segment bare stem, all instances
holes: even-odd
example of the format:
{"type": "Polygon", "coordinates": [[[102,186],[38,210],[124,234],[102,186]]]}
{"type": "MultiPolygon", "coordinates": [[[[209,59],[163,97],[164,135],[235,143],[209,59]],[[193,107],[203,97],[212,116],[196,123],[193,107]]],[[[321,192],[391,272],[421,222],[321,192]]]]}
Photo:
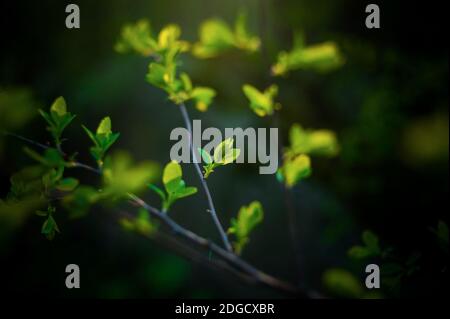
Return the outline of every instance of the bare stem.
{"type": "Polygon", "coordinates": [[[192,139],[192,128],[190,119],[184,103],[181,103],[179,106],[186,126],[188,130],[189,134],[189,142],[195,168],[207,197],[209,208],[209,212],[218,230],[225,247],[228,251],[232,252],[232,248],[230,244],[227,236],[218,218],[212,198],[209,188],[201,170],[194,147],[192,139]]]}
{"type": "MultiPolygon", "coordinates": [[[[249,264],[233,253],[225,250],[214,243],[196,234],[189,230],[184,228],[171,219],[168,215],[161,212],[148,204],[134,194],[129,193],[128,195],[132,201],[149,212],[153,216],[158,219],[171,229],[170,230],[176,235],[183,238],[198,246],[211,251],[238,269],[249,275],[258,282],[267,286],[291,293],[298,294],[300,293],[297,288],[288,283],[279,280],[261,271],[249,264]]],[[[306,298],[308,295],[304,295],[306,298]]]]}

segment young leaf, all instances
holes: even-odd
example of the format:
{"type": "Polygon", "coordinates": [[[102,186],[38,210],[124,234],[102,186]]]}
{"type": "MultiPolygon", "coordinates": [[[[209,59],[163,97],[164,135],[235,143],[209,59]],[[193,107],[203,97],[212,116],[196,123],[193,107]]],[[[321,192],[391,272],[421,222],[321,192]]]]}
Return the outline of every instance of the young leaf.
{"type": "Polygon", "coordinates": [[[223,52],[233,47],[235,42],[234,35],[232,31],[228,25],[224,21],[217,19],[211,19],[202,23],[200,27],[199,34],[200,41],[195,44],[193,48],[193,53],[196,57],[201,58],[209,58],[214,57],[223,52]]]}
{"type": "Polygon", "coordinates": [[[182,170],[180,165],[175,161],[170,161],[165,167],[163,173],[163,182],[167,195],[163,191],[157,187],[153,185],[147,185],[160,196],[162,200],[162,211],[167,212],[171,206],[176,200],[195,194],[197,191],[197,187],[186,187],[185,183],[182,179],[182,170]]]}
{"type": "Polygon", "coordinates": [[[50,110],[52,113],[56,113],[58,117],[63,117],[67,112],[66,102],[65,101],[63,97],[58,97],[54,102],[51,107],[50,110]]]}
{"type": "Polygon", "coordinates": [[[262,222],[264,214],[262,206],[259,201],[253,201],[247,206],[242,206],[239,211],[236,220],[234,217],[231,221],[231,226],[228,230],[228,233],[235,234],[236,240],[233,244],[236,253],[240,254],[245,246],[249,240],[249,236],[251,232],[256,226],[262,222]]]}
{"type": "Polygon", "coordinates": [[[82,124],[82,126],[85,131],[94,144],[90,149],[91,154],[101,168],[103,164],[103,159],[105,154],[108,150],[116,141],[120,135],[120,133],[112,133],[111,126],[111,121],[109,117],[104,117],[101,121],[98,126],[95,134],[82,124]]]}
{"type": "Polygon", "coordinates": [[[181,30],[179,26],[174,24],[171,24],[164,27],[160,32],[158,36],[158,51],[161,51],[175,48],[181,52],[187,51],[189,48],[189,43],[185,41],[180,41],[179,38],[181,34],[181,30]]]}
{"type": "Polygon", "coordinates": [[[219,19],[211,19],[206,21],[200,26],[199,33],[199,41],[193,46],[193,54],[199,58],[211,58],[223,53],[233,48],[235,48],[249,52],[254,52],[258,50],[260,45],[260,41],[258,37],[250,35],[247,29],[246,22],[246,16],[244,12],[238,15],[235,23],[234,30],[225,22],[219,19]]]}
{"type": "Polygon", "coordinates": [[[117,151],[110,156],[106,156],[103,168],[103,178],[104,188],[101,194],[105,197],[121,198],[128,193],[135,193],[143,190],[148,183],[156,179],[160,172],[159,165],[150,161],[146,161],[134,164],[131,156],[127,152],[121,151],[117,151]]]}
{"type": "Polygon", "coordinates": [[[166,196],[163,190],[156,186],[157,185],[152,184],[148,184],[149,189],[153,190],[154,192],[160,196],[163,201],[167,200],[166,199],[166,196]]]}
{"type": "Polygon", "coordinates": [[[79,182],[77,179],[73,178],[65,178],[61,180],[56,187],[58,190],[68,192],[72,191],[78,186],[79,182]]]}
{"type": "Polygon", "coordinates": [[[180,186],[182,179],[182,170],[180,165],[176,161],[172,161],[166,165],[163,172],[163,183],[166,189],[167,193],[173,193],[177,191],[181,186],[180,186]]]}
{"type": "Polygon", "coordinates": [[[121,33],[121,37],[115,46],[116,52],[121,53],[127,53],[133,51],[144,56],[149,56],[155,53],[157,49],[157,45],[156,41],[152,37],[151,32],[150,25],[149,21],[145,20],[140,20],[133,24],[128,24],[123,27],[121,33]]]}
{"type": "Polygon", "coordinates": [[[206,112],[208,108],[216,94],[215,90],[212,89],[207,87],[195,87],[192,91],[190,95],[192,99],[194,99],[196,103],[195,105],[197,109],[198,110],[202,112],[206,112]]]}
{"type": "Polygon", "coordinates": [[[304,154],[293,156],[294,157],[289,156],[285,156],[284,160],[283,165],[278,172],[282,176],[277,176],[278,178],[283,180],[285,184],[288,188],[291,188],[297,184],[301,180],[307,177],[311,174],[311,167],[310,158],[304,154]]]}
{"type": "Polygon", "coordinates": [[[334,42],[327,42],[310,46],[305,46],[303,36],[294,38],[294,48],[289,52],[282,51],[278,54],[277,61],[272,67],[272,74],[276,76],[284,75],[293,70],[302,69],[311,69],[317,71],[328,71],[336,68],[340,66],[345,62],[337,46],[334,42]]]}
{"type": "Polygon", "coordinates": [[[101,134],[108,135],[112,133],[111,130],[111,121],[110,117],[106,117],[102,119],[97,129],[96,134],[101,134]]]}
{"type": "Polygon", "coordinates": [[[67,113],[67,108],[66,103],[63,97],[60,97],[55,100],[50,108],[50,113],[46,113],[43,109],[38,111],[45,120],[49,126],[47,128],[52,135],[55,141],[55,145],[59,148],[61,144],[61,137],[64,130],[71,122],[76,116],[68,112],[67,113]]]}
{"type": "Polygon", "coordinates": [[[198,150],[204,163],[207,164],[211,164],[213,161],[209,153],[204,150],[205,149],[199,148],[198,149],[198,150]]]}
{"type": "Polygon", "coordinates": [[[331,157],[336,155],[339,151],[339,147],[335,133],[331,131],[327,130],[304,130],[300,125],[295,123],[291,127],[289,132],[290,144],[290,152],[293,154],[303,154],[324,156],[331,157]]]}
{"type": "Polygon", "coordinates": [[[46,217],[47,217],[43,224],[41,229],[41,233],[45,235],[48,240],[52,240],[57,232],[59,233],[60,231],[58,226],[56,222],[53,217],[53,213],[55,212],[55,208],[51,206],[48,206],[46,217]]]}
{"type": "Polygon", "coordinates": [[[246,96],[250,102],[250,108],[259,116],[264,117],[262,116],[272,115],[274,111],[280,109],[281,107],[280,103],[275,103],[273,99],[277,94],[278,90],[277,86],[273,85],[268,88],[263,92],[261,92],[257,89],[249,84],[245,84],[243,87],[243,91],[246,96]]]}

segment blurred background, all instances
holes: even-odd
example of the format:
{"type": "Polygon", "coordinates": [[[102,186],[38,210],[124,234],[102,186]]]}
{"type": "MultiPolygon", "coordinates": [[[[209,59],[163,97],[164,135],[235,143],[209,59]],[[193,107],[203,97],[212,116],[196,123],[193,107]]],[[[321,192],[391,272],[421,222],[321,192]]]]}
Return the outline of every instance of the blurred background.
{"type": "MultiPolygon", "coordinates": [[[[136,161],[151,159],[164,165],[169,159],[171,129],[183,125],[181,115],[162,91],[149,85],[145,80],[149,60],[135,55],[119,55],[112,50],[124,24],[148,17],[155,31],[172,22],[181,25],[183,39],[194,42],[198,39],[198,27],[206,18],[219,17],[232,24],[241,7],[247,10],[250,30],[261,37],[267,56],[232,51],[215,59],[201,61],[185,54],[182,67],[190,74],[194,83],[215,88],[219,94],[207,113],[200,113],[191,108],[191,118],[202,120],[203,127],[268,127],[272,123],[253,115],[241,90],[242,83],[251,83],[260,88],[267,86],[270,67],[280,50],[291,49],[293,30],[303,30],[308,45],[331,40],[338,44],[346,62],[340,69],[324,74],[307,71],[294,71],[285,78],[269,80],[280,86],[279,100],[282,104],[280,132],[286,145],[288,129],[294,121],[307,128],[326,128],[336,132],[341,148],[339,156],[331,159],[313,158],[313,175],[292,190],[299,234],[296,244],[292,243],[282,189],[273,175],[258,175],[258,165],[229,165],[217,171],[208,181],[221,219],[226,226],[242,205],[260,199],[265,209],[265,221],[254,231],[242,257],[264,271],[309,289],[344,297],[358,295],[333,289],[333,280],[324,280],[324,274],[331,269],[339,269],[337,282],[363,282],[365,263],[348,257],[351,246],[361,244],[361,233],[368,228],[379,237],[380,245],[391,248],[397,264],[406,265],[411,256],[419,256],[414,271],[400,274],[392,285],[383,285],[379,297],[400,297],[442,295],[448,274],[448,249],[442,253],[433,231],[439,220],[448,223],[448,53],[444,12],[435,5],[407,6],[399,1],[378,1],[381,11],[381,29],[367,29],[364,24],[366,2],[353,0],[325,1],[272,0],[224,1],[152,1],[97,1],[77,0],[81,14],[81,29],[65,29],[66,1],[0,1],[0,129],[14,132],[44,143],[51,140],[36,109],[47,109],[56,97],[63,95],[71,112],[77,115],[76,122],[66,130],[68,151],[79,151],[80,160],[90,163],[88,148],[91,144],[79,125],[94,128],[105,115],[111,115],[114,130],[122,134],[114,148],[128,150],[136,161]]],[[[72,297],[131,298],[140,297],[284,297],[279,292],[246,284],[233,276],[185,259],[150,240],[123,230],[118,224],[116,210],[94,207],[85,218],[70,220],[61,211],[58,217],[61,233],[50,242],[40,234],[42,220],[33,215],[21,221],[13,230],[0,228],[0,257],[3,270],[2,289],[13,295],[72,297]],[[64,268],[69,263],[79,264],[81,271],[81,289],[66,290],[64,268]]],[[[206,209],[203,192],[173,206],[171,216],[181,224],[208,238],[219,240],[206,209]]],[[[0,197],[4,199],[10,187],[9,176],[32,161],[22,152],[23,142],[1,135],[0,140],[0,197]]],[[[190,184],[199,186],[193,167],[185,167],[185,180],[190,184]]],[[[96,178],[80,171],[80,180],[96,184],[96,178]]],[[[159,199],[148,191],[144,196],[150,203],[159,199]]]]}

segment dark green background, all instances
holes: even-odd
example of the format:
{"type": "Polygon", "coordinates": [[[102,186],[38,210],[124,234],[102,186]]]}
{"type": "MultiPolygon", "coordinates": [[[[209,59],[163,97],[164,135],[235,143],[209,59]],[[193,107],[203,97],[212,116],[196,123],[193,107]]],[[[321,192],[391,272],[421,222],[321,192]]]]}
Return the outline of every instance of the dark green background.
{"type": "MultiPolygon", "coordinates": [[[[255,1],[76,1],[81,10],[81,30],[68,30],[64,26],[66,1],[19,1],[0,2],[0,88],[29,87],[40,106],[47,108],[57,96],[63,95],[78,121],[67,131],[69,151],[80,151],[80,159],[89,163],[87,136],[78,128],[81,123],[93,128],[106,113],[111,116],[114,129],[122,134],[115,148],[128,149],[137,160],[151,159],[165,164],[169,159],[171,129],[183,125],[181,115],[161,91],[144,82],[148,60],[135,56],[120,56],[112,49],[123,24],[147,17],[156,31],[169,22],[180,24],[185,40],[196,41],[199,23],[210,17],[220,17],[232,23],[240,7],[247,8],[251,30],[261,36],[268,55],[233,52],[213,60],[196,60],[187,54],[183,66],[196,83],[211,86],[219,93],[207,114],[191,110],[191,118],[202,119],[203,127],[262,127],[271,125],[268,121],[256,117],[249,109],[240,87],[246,82],[262,88],[268,84],[268,71],[279,50],[290,48],[293,29],[303,29],[309,43],[333,40],[339,44],[347,63],[339,70],[326,74],[303,71],[292,72],[287,79],[275,79],[280,87],[281,131],[285,143],[288,129],[294,121],[308,128],[328,128],[336,131],[341,144],[341,155],[333,159],[313,158],[313,175],[293,190],[299,229],[300,269],[296,268],[282,192],[274,176],[258,174],[257,165],[231,165],[217,171],[209,181],[221,219],[226,225],[242,205],[256,199],[263,203],[266,214],[263,224],[255,230],[243,257],[267,272],[295,283],[297,272],[303,286],[322,291],[321,275],[326,269],[343,266],[362,278],[364,269],[349,260],[345,251],[359,240],[362,229],[372,229],[387,244],[397,247],[400,255],[417,250],[427,251],[429,255],[418,275],[399,289],[400,296],[435,295],[441,292],[441,275],[433,269],[435,244],[427,227],[436,225],[439,219],[448,220],[448,53],[444,11],[435,3],[415,4],[398,1],[379,1],[381,12],[381,30],[365,29],[365,1],[255,1]],[[430,156],[423,147],[437,144],[430,156]]],[[[123,231],[117,224],[117,210],[94,208],[86,218],[70,222],[60,215],[62,234],[49,243],[39,232],[41,220],[33,216],[4,244],[1,256],[3,289],[13,295],[113,297],[246,297],[282,296],[272,291],[243,284],[235,277],[180,258],[153,242],[123,231]],[[64,267],[74,262],[81,267],[81,290],[66,290],[64,267]]],[[[172,217],[203,236],[218,240],[201,192],[173,207],[172,217]]],[[[0,155],[1,196],[9,190],[9,176],[30,161],[21,151],[21,144],[8,138],[0,155]]],[[[43,142],[50,140],[42,120],[37,118],[17,132],[43,142]]],[[[186,180],[195,186],[198,182],[192,167],[186,167],[186,180]]],[[[88,173],[81,177],[85,182],[96,182],[88,173]]],[[[146,194],[148,201],[157,201],[156,195],[146,194]]]]}

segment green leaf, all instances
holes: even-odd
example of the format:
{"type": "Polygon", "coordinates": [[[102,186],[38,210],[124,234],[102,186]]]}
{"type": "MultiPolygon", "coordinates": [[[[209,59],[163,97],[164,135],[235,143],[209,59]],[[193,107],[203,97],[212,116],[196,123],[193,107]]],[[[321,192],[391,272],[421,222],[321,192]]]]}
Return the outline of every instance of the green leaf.
{"type": "Polygon", "coordinates": [[[223,141],[216,146],[214,150],[214,163],[222,165],[226,165],[232,163],[240,154],[240,150],[238,149],[233,148],[234,139],[232,138],[227,138],[227,139],[223,141]]]}
{"type": "Polygon", "coordinates": [[[274,102],[273,98],[277,95],[278,89],[276,85],[272,85],[263,92],[261,92],[257,89],[249,84],[245,84],[243,87],[243,91],[246,96],[250,102],[250,108],[259,116],[264,117],[262,116],[272,115],[274,111],[281,108],[280,104],[274,102]]]}
{"type": "Polygon", "coordinates": [[[47,219],[44,222],[42,226],[41,233],[45,235],[48,240],[52,240],[57,232],[59,233],[60,231],[58,226],[52,215],[53,214],[49,214],[47,219]]]}
{"type": "Polygon", "coordinates": [[[218,19],[210,19],[202,23],[199,30],[199,41],[193,46],[193,54],[199,58],[211,58],[223,53],[233,48],[235,48],[249,52],[253,52],[258,50],[260,45],[260,41],[258,37],[250,35],[246,23],[246,16],[244,12],[241,12],[237,18],[234,27],[234,31],[225,21],[218,19]]]}
{"type": "Polygon", "coordinates": [[[180,186],[180,184],[182,180],[182,171],[181,167],[178,162],[174,161],[172,161],[166,165],[163,172],[163,183],[168,193],[172,193],[176,191],[180,186]]]}
{"type": "Polygon", "coordinates": [[[208,164],[212,163],[213,160],[212,159],[209,153],[203,149],[202,148],[198,148],[198,150],[204,163],[208,164]]]}
{"type": "Polygon", "coordinates": [[[184,73],[181,73],[180,76],[180,80],[182,81],[184,90],[188,92],[192,91],[192,83],[190,78],[188,74],[184,73]]]}
{"type": "Polygon", "coordinates": [[[236,240],[233,244],[235,250],[237,254],[240,254],[245,245],[248,243],[250,234],[255,227],[262,222],[264,214],[262,206],[259,201],[253,201],[247,206],[242,206],[239,211],[236,219],[232,219],[231,223],[231,227],[228,229],[228,233],[236,235],[236,240]]]}
{"type": "Polygon", "coordinates": [[[176,48],[182,52],[189,50],[189,43],[185,41],[178,41],[181,34],[181,30],[179,26],[174,24],[169,24],[163,28],[160,32],[158,36],[158,51],[165,50],[176,48]]]}
{"type": "Polygon", "coordinates": [[[85,216],[88,212],[92,205],[99,201],[104,193],[101,193],[96,189],[90,186],[80,185],[72,192],[64,196],[62,203],[63,207],[69,212],[69,218],[79,218],[85,216]]]}
{"type": "Polygon", "coordinates": [[[160,172],[159,165],[153,162],[145,161],[138,164],[133,164],[132,158],[127,152],[121,151],[117,151],[106,158],[103,170],[103,180],[105,187],[102,193],[103,197],[114,197],[119,198],[128,194],[126,193],[136,193],[145,188],[148,183],[156,179],[156,178],[160,172]]]}
{"type": "Polygon", "coordinates": [[[155,53],[157,49],[157,45],[156,41],[152,38],[150,24],[148,20],[140,20],[133,24],[128,24],[123,27],[121,32],[121,36],[119,40],[115,45],[115,49],[118,53],[122,53],[135,52],[141,55],[145,56],[149,56],[155,53]]]}
{"type": "Polygon", "coordinates": [[[331,157],[337,155],[339,148],[336,136],[334,132],[327,130],[305,130],[298,124],[296,123],[291,126],[289,133],[290,143],[291,144],[290,151],[294,154],[303,154],[323,156],[331,157]]]}
{"type": "Polygon", "coordinates": [[[373,255],[377,255],[381,253],[381,250],[378,243],[378,237],[372,232],[367,230],[363,232],[362,237],[363,242],[373,255]]]}
{"type": "Polygon", "coordinates": [[[238,16],[235,23],[235,34],[234,32],[235,38],[236,46],[241,49],[246,51],[253,52],[258,50],[260,46],[260,40],[257,36],[252,36],[247,29],[247,16],[245,12],[241,11],[238,16]]]}
{"type": "Polygon", "coordinates": [[[178,199],[190,196],[198,192],[196,187],[182,187],[178,189],[175,194],[175,198],[178,199]]]}
{"type": "Polygon", "coordinates": [[[96,133],[99,134],[103,134],[108,135],[112,133],[111,130],[111,121],[110,117],[106,117],[102,119],[97,129],[96,133]]]}
{"type": "Polygon", "coordinates": [[[85,131],[94,144],[94,146],[90,148],[90,152],[93,157],[101,168],[103,165],[103,159],[106,153],[112,145],[116,142],[120,135],[120,133],[112,133],[112,126],[110,117],[106,117],[101,120],[98,126],[95,134],[83,125],[82,126],[85,131]]]}
{"type": "Polygon", "coordinates": [[[367,258],[371,256],[371,252],[366,248],[361,246],[353,246],[348,252],[349,257],[350,257],[354,259],[363,259],[367,258]]]}
{"type": "Polygon", "coordinates": [[[59,117],[63,117],[67,112],[67,108],[66,103],[63,97],[58,97],[51,106],[50,111],[56,113],[59,117]]]}
{"type": "Polygon", "coordinates": [[[207,87],[196,87],[192,90],[191,94],[191,98],[195,99],[196,105],[196,109],[202,112],[206,112],[208,108],[216,94],[215,90],[212,89],[207,87]]]}
{"type": "Polygon", "coordinates": [[[156,193],[160,196],[163,201],[167,200],[166,199],[166,196],[163,190],[156,186],[157,185],[152,184],[148,184],[149,189],[153,190],[156,193]]]}
{"type": "Polygon", "coordinates": [[[77,179],[73,178],[65,178],[61,180],[56,187],[58,190],[63,191],[69,192],[72,191],[78,186],[79,182],[77,179]]]}
{"type": "Polygon", "coordinates": [[[302,154],[297,156],[288,156],[284,158],[283,166],[280,168],[279,172],[282,174],[285,184],[288,188],[292,188],[294,186],[300,181],[307,177],[311,174],[311,167],[310,158],[306,155],[302,154]]]}
{"type": "Polygon", "coordinates": [[[221,53],[233,47],[235,43],[234,35],[232,31],[228,25],[223,21],[219,19],[211,19],[202,23],[200,27],[199,34],[200,41],[194,45],[193,49],[193,53],[196,57],[201,58],[210,58],[216,56],[221,53]]]}
{"type": "Polygon", "coordinates": [[[324,274],[322,279],[324,284],[327,289],[336,296],[340,297],[349,298],[360,298],[364,290],[360,282],[354,275],[347,271],[342,269],[328,269],[324,274]]]}
{"type": "Polygon", "coordinates": [[[294,38],[294,48],[289,52],[282,51],[278,54],[277,61],[272,67],[272,74],[276,76],[284,75],[293,70],[302,69],[308,69],[323,72],[335,69],[341,66],[345,62],[337,46],[334,42],[326,42],[319,44],[309,46],[305,46],[303,36],[294,38]]]}
{"type": "Polygon", "coordinates": [[[64,130],[71,122],[76,116],[68,112],[67,111],[66,103],[63,97],[58,97],[53,103],[50,109],[50,114],[44,111],[40,110],[38,111],[45,120],[49,126],[47,128],[50,132],[55,140],[55,144],[59,147],[61,143],[61,137],[64,130]]]}
{"type": "Polygon", "coordinates": [[[169,79],[169,75],[166,75],[166,68],[163,64],[153,62],[149,64],[149,67],[148,72],[146,76],[146,80],[151,84],[155,86],[166,90],[167,92],[167,82],[169,82],[165,80],[169,79]]]}
{"type": "Polygon", "coordinates": [[[88,128],[83,125],[82,126],[82,127],[89,137],[94,144],[98,146],[98,143],[96,138],[93,132],[88,129],[88,128]]]}
{"type": "Polygon", "coordinates": [[[50,125],[50,128],[53,128],[54,125],[53,120],[49,114],[44,111],[40,109],[38,111],[40,114],[44,119],[47,123],[48,124],[50,125]]]}

